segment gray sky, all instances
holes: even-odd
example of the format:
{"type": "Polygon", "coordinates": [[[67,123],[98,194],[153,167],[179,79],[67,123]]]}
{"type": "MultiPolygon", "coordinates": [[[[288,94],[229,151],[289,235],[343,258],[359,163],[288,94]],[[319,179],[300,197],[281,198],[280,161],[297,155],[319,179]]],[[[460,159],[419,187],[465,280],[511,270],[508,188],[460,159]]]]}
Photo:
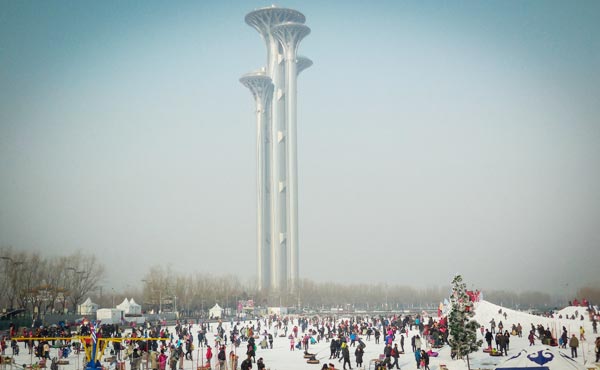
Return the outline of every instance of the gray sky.
{"type": "MultiPolygon", "coordinates": [[[[316,63],[300,75],[298,87],[300,273],[303,278],[344,282],[395,282],[421,287],[449,284],[454,273],[461,272],[468,283],[483,288],[555,291],[599,281],[597,267],[600,260],[600,22],[599,1],[462,1],[458,2],[388,1],[291,1],[278,4],[303,11],[313,32],[301,43],[300,52],[316,63]]],[[[0,17],[0,245],[61,255],[78,250],[94,252],[108,268],[107,286],[123,287],[148,265],[162,265],[189,272],[235,273],[243,277],[256,276],[255,124],[251,94],[237,81],[241,75],[264,65],[267,51],[257,32],[244,23],[245,13],[270,3],[259,1],[110,2],[4,1],[0,17]]]]}

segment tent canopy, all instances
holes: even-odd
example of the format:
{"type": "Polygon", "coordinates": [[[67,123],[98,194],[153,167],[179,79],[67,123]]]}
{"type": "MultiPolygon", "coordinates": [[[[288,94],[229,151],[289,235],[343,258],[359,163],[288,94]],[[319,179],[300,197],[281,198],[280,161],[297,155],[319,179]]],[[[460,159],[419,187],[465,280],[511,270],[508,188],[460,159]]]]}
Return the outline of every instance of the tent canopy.
{"type": "Polygon", "coordinates": [[[115,307],[124,311],[127,311],[129,307],[129,300],[126,298],[124,298],[124,301],[120,304],[115,307]]]}
{"type": "Polygon", "coordinates": [[[217,318],[221,318],[223,314],[223,310],[218,304],[214,304],[216,305],[210,309],[209,312],[210,317],[217,318]]]}
{"type": "Polygon", "coordinates": [[[570,357],[556,349],[545,346],[534,346],[522,350],[502,363],[498,365],[495,370],[513,370],[534,369],[557,370],[586,370],[586,367],[578,363],[570,357]]]}
{"type": "Polygon", "coordinates": [[[79,305],[82,307],[91,307],[98,306],[97,304],[93,303],[91,299],[89,297],[81,304],[79,305]]]}
{"type": "Polygon", "coordinates": [[[131,314],[141,314],[141,305],[137,304],[132,297],[131,300],[129,302],[129,308],[128,313],[131,314]]]}
{"type": "Polygon", "coordinates": [[[95,313],[98,308],[97,304],[92,302],[90,298],[88,297],[82,304],[78,305],[77,309],[79,314],[84,315],[89,315],[95,313]]]}

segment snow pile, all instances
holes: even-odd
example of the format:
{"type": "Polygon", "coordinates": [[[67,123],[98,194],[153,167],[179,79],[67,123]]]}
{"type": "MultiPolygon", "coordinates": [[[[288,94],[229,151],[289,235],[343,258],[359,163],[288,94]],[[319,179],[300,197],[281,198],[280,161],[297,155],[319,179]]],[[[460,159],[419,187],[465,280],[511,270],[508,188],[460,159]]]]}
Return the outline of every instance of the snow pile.
{"type": "Polygon", "coordinates": [[[575,316],[576,320],[580,320],[580,316],[584,316],[584,321],[589,321],[589,315],[587,311],[587,307],[577,306],[568,306],[556,312],[555,315],[556,317],[561,316],[564,318],[569,317],[575,316]]]}
{"type": "Polygon", "coordinates": [[[510,330],[513,323],[518,324],[520,323],[523,328],[524,333],[526,333],[533,323],[534,327],[541,323],[545,327],[555,323],[555,319],[541,316],[533,315],[526,312],[518,311],[506,308],[487,301],[481,301],[476,306],[474,319],[480,324],[488,328],[491,320],[494,319],[497,326],[502,321],[505,330],[510,330]],[[506,313],[506,317],[505,319],[504,313],[506,313]]]}

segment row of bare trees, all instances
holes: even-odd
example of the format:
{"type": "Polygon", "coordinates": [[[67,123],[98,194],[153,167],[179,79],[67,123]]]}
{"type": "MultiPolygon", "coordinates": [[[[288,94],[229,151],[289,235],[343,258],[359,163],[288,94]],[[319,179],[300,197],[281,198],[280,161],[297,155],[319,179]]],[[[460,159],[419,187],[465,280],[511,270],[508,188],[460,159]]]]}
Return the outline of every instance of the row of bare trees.
{"type": "Polygon", "coordinates": [[[0,306],[9,309],[23,308],[40,315],[71,310],[72,313],[78,304],[82,303],[82,298],[98,287],[99,282],[104,275],[104,268],[102,264],[96,262],[94,257],[79,252],[66,256],[44,257],[38,253],[32,252],[17,251],[10,248],[0,248],[0,282],[3,289],[0,289],[0,306]]]}
{"type": "Polygon", "coordinates": [[[436,307],[443,298],[448,296],[449,287],[440,288],[436,287],[419,290],[408,286],[385,284],[370,285],[366,284],[319,283],[309,280],[303,280],[298,293],[279,295],[257,292],[253,282],[243,282],[235,275],[215,276],[210,274],[196,273],[185,275],[178,275],[172,270],[167,271],[162,266],[154,266],[143,278],[142,302],[146,303],[146,307],[156,312],[170,310],[175,302],[179,311],[192,313],[205,310],[216,303],[235,310],[238,301],[252,299],[258,306],[292,306],[319,309],[334,307],[360,309],[396,309],[412,307],[436,307]]]}
{"type": "Polygon", "coordinates": [[[216,303],[224,307],[235,307],[237,300],[248,300],[253,294],[249,293],[253,288],[252,284],[242,282],[237,276],[231,275],[218,276],[197,272],[188,275],[178,274],[161,266],[153,266],[143,278],[142,301],[146,309],[156,311],[175,310],[192,315],[206,310],[216,303]]]}
{"type": "MultiPolygon", "coordinates": [[[[235,310],[238,301],[251,299],[259,306],[280,306],[320,309],[334,307],[359,310],[399,310],[413,308],[436,308],[438,303],[449,296],[450,285],[420,289],[398,284],[348,284],[302,280],[299,291],[293,294],[277,295],[257,292],[255,282],[241,280],[235,275],[218,276],[200,272],[182,273],[159,266],[152,266],[142,278],[142,291],[124,291],[124,296],[135,297],[145,311],[179,311],[189,315],[196,315],[207,310],[216,303],[235,310]]],[[[97,291],[104,276],[104,266],[92,255],[87,255],[80,252],[66,256],[42,257],[39,253],[16,251],[11,248],[0,248],[0,284],[0,308],[23,308],[42,315],[52,312],[73,312],[85,297],[97,291]]],[[[519,293],[505,290],[485,290],[484,299],[509,307],[526,308],[536,308],[560,306],[566,303],[566,299],[545,293],[533,291],[519,293]]],[[[578,293],[578,298],[586,298],[594,303],[600,300],[600,290],[593,287],[583,287],[578,293]]],[[[109,302],[98,302],[107,307],[109,302]]],[[[113,302],[115,294],[122,295],[113,290],[113,302]]]]}
{"type": "MultiPolygon", "coordinates": [[[[254,282],[242,281],[235,275],[216,276],[210,274],[196,273],[185,275],[166,270],[162,267],[152,267],[142,280],[143,284],[142,296],[147,308],[157,311],[173,304],[174,296],[177,301],[177,309],[191,314],[206,310],[216,303],[235,310],[238,300],[253,299],[256,305],[265,306],[281,306],[320,309],[336,307],[344,309],[365,310],[398,310],[420,308],[434,309],[446,298],[450,295],[450,285],[446,285],[419,289],[405,285],[380,283],[376,284],[348,284],[332,282],[317,282],[306,279],[302,280],[299,291],[293,294],[276,295],[257,292],[254,282]]],[[[566,297],[535,291],[518,292],[503,290],[485,290],[484,299],[507,307],[526,309],[532,308],[541,309],[562,306],[567,303],[566,297]]],[[[600,294],[600,289],[586,288],[581,290],[580,298],[587,297],[590,301],[600,294]]]]}

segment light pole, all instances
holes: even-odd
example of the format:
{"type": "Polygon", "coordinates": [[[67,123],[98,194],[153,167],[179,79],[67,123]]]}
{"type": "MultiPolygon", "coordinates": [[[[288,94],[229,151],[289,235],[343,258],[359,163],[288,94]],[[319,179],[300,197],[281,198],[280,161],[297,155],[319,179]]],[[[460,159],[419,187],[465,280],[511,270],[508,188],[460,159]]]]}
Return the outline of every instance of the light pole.
{"type": "MultiPolygon", "coordinates": [[[[159,315],[162,311],[162,293],[161,289],[158,289],[159,296],[158,311],[159,315]]],[[[140,280],[146,285],[147,284],[148,285],[153,297],[155,296],[156,290],[151,287],[150,288],[150,283],[148,280],[144,279],[140,280]]],[[[155,304],[155,302],[153,299],[153,304],[155,304]]]]}
{"type": "Polygon", "coordinates": [[[74,300],[73,298],[74,309],[76,310],[77,314],[81,314],[81,311],[79,306],[78,303],[80,297],[81,275],[85,273],[85,271],[82,271],[78,270],[74,267],[71,266],[66,268],[66,270],[73,271],[74,275],[74,278],[71,291],[76,293],[74,295],[73,293],[74,300]]]}
{"type": "MultiPolygon", "coordinates": [[[[152,294],[152,291],[150,287],[149,288],[150,282],[146,279],[142,279],[141,281],[143,284],[142,293],[144,298],[146,296],[145,292],[147,288],[152,294]]],[[[146,300],[144,299],[143,299],[142,302],[146,300]]]]}
{"type": "Polygon", "coordinates": [[[24,261],[14,261],[11,257],[7,256],[1,256],[0,259],[6,260],[5,273],[6,283],[8,292],[7,295],[10,302],[10,308],[14,308],[13,305],[15,297],[15,294],[17,290],[17,278],[18,274],[16,272],[16,267],[24,264],[24,261]]]}

